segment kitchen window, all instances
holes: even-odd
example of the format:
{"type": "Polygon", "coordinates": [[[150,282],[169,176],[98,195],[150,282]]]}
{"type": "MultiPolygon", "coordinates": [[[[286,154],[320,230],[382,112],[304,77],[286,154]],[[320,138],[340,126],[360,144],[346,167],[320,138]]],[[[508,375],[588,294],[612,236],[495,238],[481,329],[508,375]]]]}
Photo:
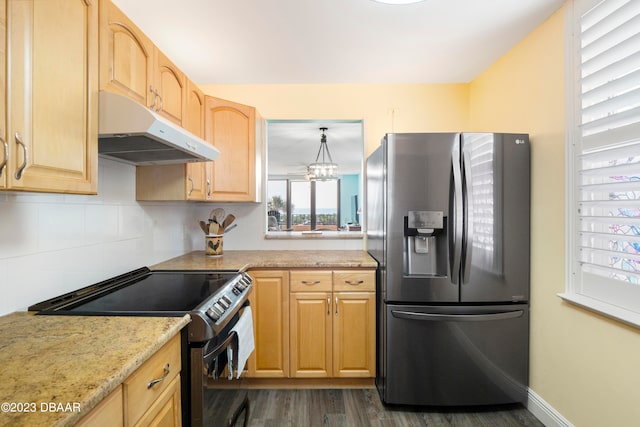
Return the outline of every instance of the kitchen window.
{"type": "Polygon", "coordinates": [[[567,98],[573,107],[568,109],[570,119],[568,147],[568,210],[569,274],[566,291],[559,296],[569,301],[635,326],[640,326],[640,0],[573,0],[572,30],[568,38],[571,54],[567,85],[572,94],[567,98]]]}
{"type": "Polygon", "coordinates": [[[289,179],[285,180],[268,180],[268,201],[269,231],[281,231],[285,230],[292,231],[337,231],[340,227],[340,211],[339,207],[340,193],[340,180],[322,181],[313,181],[289,179]]]}

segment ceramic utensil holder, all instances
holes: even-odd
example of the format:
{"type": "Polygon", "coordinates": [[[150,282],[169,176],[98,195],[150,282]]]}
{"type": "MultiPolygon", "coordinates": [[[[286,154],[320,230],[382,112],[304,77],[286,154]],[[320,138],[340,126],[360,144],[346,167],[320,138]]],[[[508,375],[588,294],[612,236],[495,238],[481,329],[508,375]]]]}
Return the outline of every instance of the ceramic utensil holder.
{"type": "Polygon", "coordinates": [[[221,256],[223,253],[223,235],[214,235],[205,235],[205,247],[206,255],[213,256],[221,256]]]}

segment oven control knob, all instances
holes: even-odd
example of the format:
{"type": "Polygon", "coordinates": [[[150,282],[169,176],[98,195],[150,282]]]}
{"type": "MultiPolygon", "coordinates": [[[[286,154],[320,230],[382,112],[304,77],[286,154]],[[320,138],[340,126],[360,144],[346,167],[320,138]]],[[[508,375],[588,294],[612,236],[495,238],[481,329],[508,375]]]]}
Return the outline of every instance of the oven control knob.
{"type": "Polygon", "coordinates": [[[230,303],[226,301],[224,297],[221,297],[217,302],[224,310],[228,309],[230,307],[230,303]]]}
{"type": "Polygon", "coordinates": [[[221,302],[222,300],[228,307],[231,306],[232,302],[232,300],[225,295],[224,294],[221,298],[221,302]]]}
{"type": "Polygon", "coordinates": [[[213,310],[213,306],[206,311],[207,316],[208,316],[215,321],[217,321],[220,317],[222,315],[213,310]]]}
{"type": "Polygon", "coordinates": [[[252,284],[252,278],[251,280],[250,276],[243,276],[242,281],[246,288],[247,287],[252,284]]]}

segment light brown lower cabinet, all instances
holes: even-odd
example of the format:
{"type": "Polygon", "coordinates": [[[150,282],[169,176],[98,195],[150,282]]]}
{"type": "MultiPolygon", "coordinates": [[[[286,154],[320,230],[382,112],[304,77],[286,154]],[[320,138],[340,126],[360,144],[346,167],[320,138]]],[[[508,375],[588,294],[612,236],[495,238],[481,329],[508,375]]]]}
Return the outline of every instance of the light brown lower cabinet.
{"type": "Polygon", "coordinates": [[[255,350],[249,359],[247,364],[248,368],[247,377],[262,378],[289,378],[289,272],[285,270],[250,270],[249,273],[254,280],[253,288],[249,297],[254,321],[255,350]]]}
{"type": "Polygon", "coordinates": [[[291,377],[298,378],[327,378],[333,376],[332,357],[332,313],[331,292],[296,292],[291,294],[290,309],[290,336],[291,350],[290,354],[291,372],[291,377]]]}
{"type": "Polygon", "coordinates": [[[345,378],[364,377],[375,377],[375,292],[334,292],[333,341],[333,376],[345,378]]]}
{"type": "Polygon", "coordinates": [[[371,378],[375,376],[375,271],[371,269],[348,269],[342,270],[320,269],[292,269],[290,270],[250,270],[249,274],[254,278],[254,287],[250,297],[254,315],[254,328],[256,349],[249,361],[248,377],[277,378],[371,378]]]}
{"type": "Polygon", "coordinates": [[[180,426],[182,421],[181,414],[180,372],[181,368],[180,349],[180,337],[179,333],[143,364],[89,413],[79,421],[78,426],[87,427],[116,426],[169,426],[173,427],[180,426]]]}
{"type": "Polygon", "coordinates": [[[77,427],[122,427],[124,424],[123,394],[121,385],[113,391],[75,425],[77,427]]]}
{"type": "Polygon", "coordinates": [[[300,292],[291,294],[290,316],[291,322],[290,329],[291,351],[290,355],[291,377],[300,378],[340,378],[371,377],[375,376],[375,292],[300,292]]]}

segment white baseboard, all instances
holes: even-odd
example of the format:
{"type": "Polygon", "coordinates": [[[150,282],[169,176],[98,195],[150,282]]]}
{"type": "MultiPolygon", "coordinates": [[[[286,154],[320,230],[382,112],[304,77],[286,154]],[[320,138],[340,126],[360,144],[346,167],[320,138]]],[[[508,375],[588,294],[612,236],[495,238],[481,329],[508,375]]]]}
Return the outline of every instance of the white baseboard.
{"type": "Polygon", "coordinates": [[[528,393],[527,409],[547,427],[575,427],[565,418],[554,408],[549,404],[540,396],[529,388],[528,393]]]}

